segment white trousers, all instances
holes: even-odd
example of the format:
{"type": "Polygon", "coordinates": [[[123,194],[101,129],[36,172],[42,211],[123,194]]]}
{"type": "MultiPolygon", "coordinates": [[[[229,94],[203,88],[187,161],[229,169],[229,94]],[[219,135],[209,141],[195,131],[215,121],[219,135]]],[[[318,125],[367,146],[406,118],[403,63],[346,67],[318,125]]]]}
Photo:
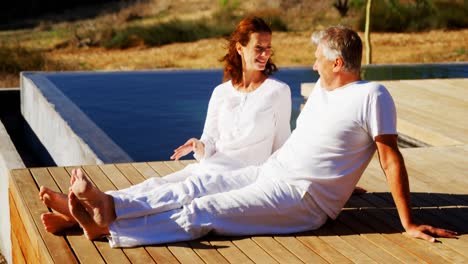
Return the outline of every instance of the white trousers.
{"type": "Polygon", "coordinates": [[[283,181],[278,175],[278,169],[261,167],[250,167],[221,174],[211,174],[191,176],[182,182],[168,183],[140,193],[112,191],[117,218],[109,227],[110,233],[109,240],[111,247],[130,247],[142,245],[165,243],[190,240],[201,237],[211,232],[216,234],[228,235],[281,234],[304,231],[318,228],[326,221],[327,216],[317,205],[310,195],[283,181]]]}

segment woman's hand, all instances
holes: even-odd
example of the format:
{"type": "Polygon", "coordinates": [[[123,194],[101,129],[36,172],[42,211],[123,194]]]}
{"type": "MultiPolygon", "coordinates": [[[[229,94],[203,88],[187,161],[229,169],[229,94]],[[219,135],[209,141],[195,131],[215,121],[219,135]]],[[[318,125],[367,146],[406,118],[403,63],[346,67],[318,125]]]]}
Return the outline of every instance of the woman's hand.
{"type": "Polygon", "coordinates": [[[199,140],[195,138],[191,138],[185,143],[174,150],[174,154],[169,158],[173,160],[178,160],[182,157],[188,154],[193,151],[194,152],[198,155],[202,157],[204,156],[204,151],[205,147],[203,143],[199,140]]]}

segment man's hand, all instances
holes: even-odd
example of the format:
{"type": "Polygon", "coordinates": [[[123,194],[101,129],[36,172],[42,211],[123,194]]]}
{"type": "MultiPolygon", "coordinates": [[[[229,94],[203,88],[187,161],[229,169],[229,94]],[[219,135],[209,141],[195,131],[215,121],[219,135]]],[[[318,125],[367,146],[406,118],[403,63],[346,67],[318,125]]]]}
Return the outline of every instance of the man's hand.
{"type": "Polygon", "coordinates": [[[169,158],[173,160],[178,160],[182,157],[188,154],[193,151],[194,152],[198,154],[196,155],[203,156],[204,156],[204,144],[199,140],[195,138],[191,138],[185,143],[174,150],[174,154],[169,158]]]}
{"type": "Polygon", "coordinates": [[[419,225],[413,224],[406,228],[406,232],[412,237],[422,239],[431,242],[437,242],[436,237],[452,238],[456,238],[458,234],[458,233],[453,231],[434,227],[429,225],[419,225]]]}

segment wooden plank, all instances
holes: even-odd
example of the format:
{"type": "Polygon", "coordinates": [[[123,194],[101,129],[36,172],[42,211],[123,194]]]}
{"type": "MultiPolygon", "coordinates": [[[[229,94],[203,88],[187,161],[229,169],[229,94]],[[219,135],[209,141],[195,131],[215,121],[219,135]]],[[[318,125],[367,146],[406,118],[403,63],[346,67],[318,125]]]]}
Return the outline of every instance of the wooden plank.
{"type": "Polygon", "coordinates": [[[130,182],[133,185],[143,182],[145,179],[130,163],[118,163],[120,164],[115,164],[115,165],[121,172],[130,182]]]}
{"type": "Polygon", "coordinates": [[[267,253],[250,238],[233,238],[232,243],[251,259],[253,261],[256,263],[279,263],[267,253]]]}
{"type": "MultiPolygon", "coordinates": [[[[111,250],[101,251],[101,254],[107,253],[111,254],[115,251],[120,251],[126,254],[121,254],[121,257],[125,261],[127,257],[132,263],[155,263],[150,254],[142,247],[138,247],[134,248],[130,248],[116,249],[111,250]]],[[[88,166],[83,166],[83,168],[86,172],[90,179],[92,179],[97,188],[101,190],[118,190],[112,183],[109,179],[107,175],[96,165],[90,165],[88,166]]],[[[122,166],[124,172],[135,173],[130,164],[118,164],[122,166]]],[[[122,174],[128,178],[130,177],[124,173],[122,174]]]]}
{"type": "MultiPolygon", "coordinates": [[[[10,192],[10,209],[11,229],[11,234],[12,240],[17,241],[17,243],[20,246],[16,248],[12,248],[12,253],[13,257],[17,257],[20,263],[23,259],[26,263],[30,263],[34,261],[37,261],[37,257],[27,232],[23,221],[26,219],[21,217],[17,207],[14,199],[10,192]]],[[[13,258],[14,264],[17,261],[13,258]]]]}
{"type": "Polygon", "coordinates": [[[334,233],[340,236],[341,238],[360,250],[366,254],[375,261],[379,263],[399,263],[401,262],[386,251],[377,245],[373,243],[356,232],[355,232],[346,226],[342,223],[338,221],[334,221],[334,223],[329,225],[329,227],[332,231],[334,233]]]}
{"type": "Polygon", "coordinates": [[[153,245],[155,246],[150,246],[144,247],[147,251],[157,263],[163,263],[161,264],[172,263],[180,263],[177,259],[168,249],[166,245],[153,245]]]}
{"type": "Polygon", "coordinates": [[[198,163],[198,161],[194,159],[189,159],[191,160],[180,160],[181,163],[187,166],[188,165],[198,163]]]}
{"type": "Polygon", "coordinates": [[[185,168],[185,166],[182,162],[178,161],[164,161],[164,165],[165,164],[174,172],[178,171],[184,168],[185,168]]]}
{"type": "Polygon", "coordinates": [[[100,168],[96,165],[87,165],[82,167],[83,170],[94,183],[95,186],[99,188],[102,192],[113,190],[118,190],[100,168]]]}
{"type": "Polygon", "coordinates": [[[189,245],[188,243],[184,242],[180,242],[176,243],[172,243],[168,244],[168,248],[177,259],[182,263],[204,263],[202,259],[197,255],[189,245]]]}
{"type": "MultiPolygon", "coordinates": [[[[73,250],[80,261],[93,261],[96,263],[102,262],[101,257],[99,252],[93,244],[93,242],[89,241],[83,236],[77,236],[74,232],[69,232],[66,236],[72,250],[73,250]],[[83,251],[86,254],[82,254],[83,251]]],[[[55,191],[60,192],[62,188],[68,192],[68,188],[64,186],[60,188],[52,183],[50,179],[54,178],[55,182],[59,182],[63,185],[67,184],[67,182],[69,187],[69,175],[64,168],[49,168],[48,170],[42,169],[32,169],[31,171],[36,180],[40,184],[48,187],[55,191]],[[44,176],[49,175],[49,180],[44,176]]],[[[119,255],[110,256],[103,254],[104,257],[110,259],[114,259],[119,255]]],[[[67,252],[67,249],[64,250],[67,252]]]]}
{"type": "MultiPolygon", "coordinates": [[[[438,94],[430,90],[423,88],[426,86],[424,82],[408,82],[401,81],[397,82],[382,82],[388,89],[394,98],[397,108],[399,123],[399,131],[405,134],[418,139],[425,137],[424,143],[434,133],[439,136],[444,135],[458,142],[465,144],[468,143],[465,136],[468,132],[468,124],[464,115],[468,109],[468,103],[460,99],[438,94]],[[406,127],[400,126],[412,124],[417,126],[410,128],[414,131],[419,127],[423,128],[418,132],[424,134],[413,134],[409,131],[405,131],[406,127]],[[404,120],[409,122],[400,122],[404,120]],[[450,115],[445,114],[450,112],[450,115]]],[[[445,143],[427,142],[432,145],[441,144],[445,143]]]]}
{"type": "Polygon", "coordinates": [[[299,240],[312,250],[318,254],[324,259],[329,262],[334,263],[352,263],[351,261],[331,246],[325,242],[321,239],[310,232],[307,232],[303,234],[295,237],[299,240]]]}
{"type": "Polygon", "coordinates": [[[270,236],[255,236],[251,239],[262,248],[271,256],[277,261],[280,263],[302,263],[302,261],[284,247],[277,241],[270,236]]]}
{"type": "MultiPolygon", "coordinates": [[[[12,227],[11,234],[12,254],[12,259],[13,263],[20,264],[27,263],[27,262],[23,253],[21,249],[21,246],[26,244],[21,244],[18,240],[19,235],[18,234],[14,232],[12,227]]],[[[10,213],[11,211],[11,210],[15,210],[17,215],[17,213],[16,206],[14,209],[10,208],[10,213]]],[[[11,212],[10,215],[12,215],[11,212]]],[[[24,226],[23,229],[24,231],[24,226]]]]}
{"type": "Polygon", "coordinates": [[[100,167],[100,168],[117,189],[122,189],[130,187],[132,185],[131,183],[114,164],[106,164],[98,166],[100,167]]]}
{"type": "Polygon", "coordinates": [[[295,238],[294,236],[290,235],[285,235],[283,236],[275,236],[274,238],[286,248],[296,256],[302,261],[305,263],[327,263],[324,259],[319,256],[318,254],[311,250],[295,238]]]}
{"type": "Polygon", "coordinates": [[[229,240],[227,238],[225,239],[219,238],[221,239],[210,239],[209,242],[229,263],[253,263],[251,259],[246,255],[229,240]]]}
{"type": "Polygon", "coordinates": [[[196,241],[191,241],[187,243],[192,247],[192,248],[200,257],[205,263],[221,264],[222,263],[229,263],[223,256],[223,255],[218,252],[215,247],[211,245],[208,241],[204,240],[194,240],[196,241]]]}
{"type": "MultiPolygon", "coordinates": [[[[352,236],[360,234],[359,235],[385,251],[387,253],[382,253],[381,250],[376,250],[375,253],[382,254],[381,257],[384,258],[389,254],[393,256],[390,260],[395,258],[404,263],[424,263],[426,262],[419,258],[409,252],[403,247],[398,244],[393,242],[371,228],[367,225],[365,221],[360,221],[355,218],[350,214],[353,210],[346,210],[340,214],[337,220],[339,224],[332,227],[340,229],[335,229],[338,234],[350,232],[352,236]]],[[[381,262],[380,257],[378,256],[371,255],[376,261],[381,262]]]]}
{"type": "Polygon", "coordinates": [[[154,177],[159,177],[161,176],[146,163],[142,163],[142,162],[140,163],[132,163],[136,170],[147,179],[154,177]]]}
{"type": "MultiPolygon", "coordinates": [[[[185,255],[185,251],[178,251],[175,253],[183,255],[178,256],[169,250],[168,247],[157,246],[157,248],[145,247],[145,249],[150,256],[157,262],[162,263],[161,261],[167,260],[172,263],[178,263],[177,258],[181,258],[184,259],[185,255]]],[[[139,181],[143,181],[145,178],[130,164],[124,163],[126,164],[116,164],[120,172],[125,178],[139,181]],[[136,176],[137,173],[140,176],[136,176]]],[[[133,253],[140,249],[124,249],[124,251],[127,255],[132,254],[128,257],[133,261],[131,257],[136,255],[133,253]]],[[[127,188],[131,186],[130,181],[125,185],[120,186],[123,188],[127,188]]],[[[107,172],[112,172],[111,168],[106,168],[107,172]]],[[[150,166],[145,169],[151,168],[150,166]]],[[[148,173],[148,171],[145,172],[148,173]]]]}
{"type": "MultiPolygon", "coordinates": [[[[421,210],[415,210],[414,216],[417,221],[426,223],[448,229],[457,230],[459,227],[462,234],[466,234],[467,229],[466,224],[468,220],[468,217],[460,217],[460,215],[451,215],[451,211],[440,209],[435,202],[437,199],[426,197],[419,195],[414,199],[416,204],[424,209],[421,210]],[[434,209],[427,209],[432,208],[434,209]]],[[[466,251],[461,251],[457,248],[464,247],[468,247],[468,239],[458,239],[456,248],[449,246],[444,245],[437,248],[440,255],[455,262],[464,261],[468,260],[466,251]]],[[[388,202],[391,198],[387,195],[384,196],[380,193],[380,197],[388,202]]],[[[459,207],[456,211],[460,211],[459,207]]]]}
{"type": "Polygon", "coordinates": [[[365,254],[359,249],[353,245],[348,243],[348,242],[335,234],[330,230],[329,226],[325,226],[317,230],[313,231],[314,234],[334,248],[344,256],[350,260],[355,263],[378,263],[366,254],[365,254]]]}
{"type": "MultiPolygon", "coordinates": [[[[442,244],[438,245],[435,243],[428,243],[428,242],[416,239],[409,239],[410,242],[405,243],[412,249],[415,254],[420,252],[419,257],[424,254],[430,257],[431,260],[446,261],[451,261],[456,260],[456,262],[464,258],[454,251],[442,244]]],[[[398,216],[396,214],[396,210],[388,211],[390,210],[374,210],[371,215],[380,221],[385,223],[384,225],[391,227],[395,230],[401,230],[401,225],[400,225],[398,216]]],[[[380,198],[377,196],[367,196],[366,198],[379,207],[385,206],[390,207],[391,205],[384,199],[380,198]]],[[[417,218],[417,214],[414,214],[416,221],[420,222],[424,222],[417,218]]]]}
{"type": "MultiPolygon", "coordinates": [[[[49,167],[48,170],[50,174],[59,188],[59,190],[53,189],[56,191],[60,191],[65,194],[68,194],[70,185],[70,174],[66,171],[64,167],[49,167]]],[[[48,187],[52,186],[54,188],[56,187],[52,185],[43,185],[48,187]]]]}
{"type": "Polygon", "coordinates": [[[148,162],[147,164],[153,168],[159,175],[164,176],[169,174],[175,171],[172,170],[172,169],[167,166],[164,162],[160,161],[158,162],[148,162]]]}
{"type": "Polygon", "coordinates": [[[129,259],[125,253],[120,249],[114,249],[110,247],[108,242],[106,241],[94,241],[94,244],[100,253],[101,253],[102,257],[106,263],[131,263],[129,259]]]}
{"type": "Polygon", "coordinates": [[[26,231],[31,238],[31,247],[38,252],[36,256],[42,263],[49,263],[53,261],[71,263],[75,263],[76,261],[73,255],[67,250],[65,250],[67,247],[63,238],[55,236],[45,231],[42,226],[41,215],[43,213],[49,212],[48,210],[37,197],[38,192],[38,188],[30,173],[26,168],[21,170],[15,170],[11,171],[11,181],[12,183],[10,191],[12,192],[15,203],[22,220],[25,225],[26,231]]]}
{"type": "MultiPolygon", "coordinates": [[[[131,263],[138,263],[145,264],[152,263],[156,263],[156,262],[146,250],[142,247],[136,247],[134,248],[126,248],[122,249],[125,254],[129,259],[131,263]]],[[[117,250],[119,249],[114,249],[117,250]]]]}

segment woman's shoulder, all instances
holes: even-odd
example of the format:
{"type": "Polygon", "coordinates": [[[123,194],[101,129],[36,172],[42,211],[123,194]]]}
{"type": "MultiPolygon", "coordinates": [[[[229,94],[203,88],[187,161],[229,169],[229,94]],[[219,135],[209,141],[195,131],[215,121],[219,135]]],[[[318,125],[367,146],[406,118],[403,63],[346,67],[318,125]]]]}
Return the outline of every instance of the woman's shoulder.
{"type": "Polygon", "coordinates": [[[222,83],[218,85],[214,88],[213,93],[215,95],[220,95],[225,94],[232,91],[233,88],[232,83],[229,79],[228,81],[222,83]]]}
{"type": "Polygon", "coordinates": [[[277,87],[279,89],[290,89],[288,84],[276,78],[270,77],[265,80],[269,83],[270,86],[277,87]]]}
{"type": "Polygon", "coordinates": [[[276,93],[288,95],[291,93],[290,88],[288,84],[280,80],[275,78],[269,77],[266,81],[268,86],[270,87],[271,92],[276,93]]]}

